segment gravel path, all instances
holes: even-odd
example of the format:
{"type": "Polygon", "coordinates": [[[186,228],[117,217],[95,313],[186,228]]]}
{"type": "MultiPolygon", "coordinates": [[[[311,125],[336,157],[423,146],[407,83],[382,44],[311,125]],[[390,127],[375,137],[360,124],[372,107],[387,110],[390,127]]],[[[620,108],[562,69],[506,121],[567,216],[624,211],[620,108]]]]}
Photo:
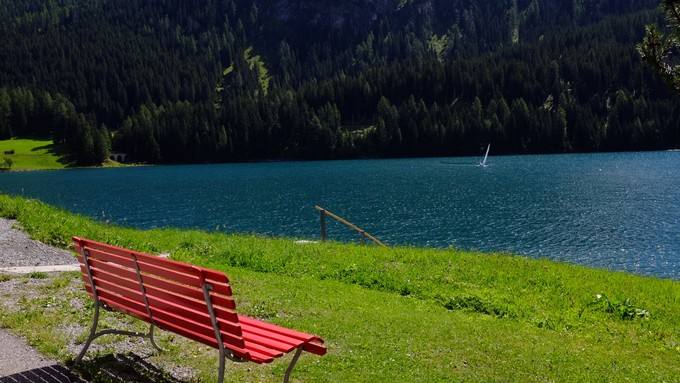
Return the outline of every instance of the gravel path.
{"type": "Polygon", "coordinates": [[[0,218],[0,267],[34,266],[57,265],[64,265],[77,263],[76,259],[69,252],[51,247],[29,238],[27,234],[14,228],[17,223],[17,221],[0,218]]]}
{"type": "MultiPolygon", "coordinates": [[[[13,335],[0,328],[0,383],[29,382],[85,382],[55,361],[48,359],[26,344],[22,338],[13,335]]],[[[27,234],[14,228],[17,223],[16,221],[0,218],[0,267],[40,266],[73,264],[77,261],[69,252],[51,247],[29,238],[27,234]]],[[[0,304],[12,306],[15,302],[3,300],[0,304]]],[[[11,280],[1,285],[12,285],[11,280]]]]}
{"type": "Polygon", "coordinates": [[[74,375],[67,369],[53,361],[45,358],[25,343],[23,339],[10,334],[4,330],[0,330],[0,344],[2,344],[2,352],[0,352],[0,383],[29,382],[56,382],[58,383],[85,382],[74,375]]]}
{"type": "Polygon", "coordinates": [[[56,362],[45,358],[26,344],[24,340],[10,334],[4,330],[0,330],[0,345],[2,343],[3,351],[0,355],[0,376],[6,376],[37,368],[45,367],[56,364],[56,362]]]}

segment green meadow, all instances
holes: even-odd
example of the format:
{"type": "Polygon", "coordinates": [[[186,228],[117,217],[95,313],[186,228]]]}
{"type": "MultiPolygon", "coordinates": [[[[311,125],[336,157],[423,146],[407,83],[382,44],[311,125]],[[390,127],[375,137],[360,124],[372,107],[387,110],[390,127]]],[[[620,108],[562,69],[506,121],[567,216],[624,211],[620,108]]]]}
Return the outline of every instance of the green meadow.
{"type": "MultiPolygon", "coordinates": [[[[139,230],[108,225],[31,200],[0,195],[0,216],[15,219],[33,238],[66,249],[75,235],[152,253],[171,253],[171,258],[224,271],[232,281],[239,312],[324,337],[330,350],[324,358],[304,354],[293,376],[293,381],[316,382],[453,382],[553,382],[613,381],[622,382],[677,382],[680,375],[680,282],[509,255],[406,247],[384,248],[336,243],[296,245],[293,239],[169,229],[139,230]]],[[[67,286],[78,281],[77,273],[65,273],[39,289],[36,298],[19,301],[21,311],[0,310],[0,325],[27,337],[29,342],[45,353],[68,363],[74,354],[66,350],[68,323],[89,323],[92,305],[75,310],[68,302],[74,298],[86,300],[84,291],[69,292],[67,286]]],[[[185,366],[195,370],[200,381],[214,381],[217,364],[216,353],[165,333],[160,338],[168,352],[152,357],[152,364],[185,366]]],[[[228,364],[226,382],[280,381],[289,357],[269,365],[228,364]]],[[[108,324],[119,316],[108,314],[108,324]]]]}
{"type": "MultiPolygon", "coordinates": [[[[10,171],[54,170],[75,167],[78,165],[71,161],[60,146],[56,144],[50,139],[13,138],[6,140],[0,140],[0,167],[4,166],[4,158],[8,158],[13,162],[10,171]],[[3,154],[12,150],[14,154],[3,154]]],[[[108,168],[115,167],[132,166],[129,164],[124,164],[108,159],[100,166],[108,168]]]]}
{"type": "Polygon", "coordinates": [[[0,163],[6,157],[12,160],[13,164],[10,170],[17,171],[27,170],[56,169],[61,169],[66,167],[66,162],[59,153],[59,148],[49,139],[35,139],[15,138],[7,140],[0,140],[0,163]],[[14,154],[3,154],[8,151],[14,151],[14,154]]]}

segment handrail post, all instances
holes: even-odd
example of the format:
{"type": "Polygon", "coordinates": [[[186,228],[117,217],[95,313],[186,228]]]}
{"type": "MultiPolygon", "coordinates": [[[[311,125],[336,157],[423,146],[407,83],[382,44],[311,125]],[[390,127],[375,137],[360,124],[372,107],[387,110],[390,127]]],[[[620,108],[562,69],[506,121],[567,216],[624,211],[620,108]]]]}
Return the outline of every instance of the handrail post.
{"type": "Polygon", "coordinates": [[[326,218],[326,214],[325,210],[321,209],[323,210],[319,210],[320,216],[320,231],[321,241],[323,242],[327,240],[327,229],[326,218]]]}

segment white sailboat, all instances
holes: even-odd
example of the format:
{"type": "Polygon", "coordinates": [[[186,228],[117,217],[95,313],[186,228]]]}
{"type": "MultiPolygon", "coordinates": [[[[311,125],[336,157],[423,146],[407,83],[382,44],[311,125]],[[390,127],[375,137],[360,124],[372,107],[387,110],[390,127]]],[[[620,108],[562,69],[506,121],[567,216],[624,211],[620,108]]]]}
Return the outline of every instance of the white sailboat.
{"type": "Polygon", "coordinates": [[[483,159],[479,164],[479,166],[483,167],[487,167],[488,166],[487,161],[490,150],[490,146],[492,146],[489,144],[486,151],[485,155],[483,159]]]}

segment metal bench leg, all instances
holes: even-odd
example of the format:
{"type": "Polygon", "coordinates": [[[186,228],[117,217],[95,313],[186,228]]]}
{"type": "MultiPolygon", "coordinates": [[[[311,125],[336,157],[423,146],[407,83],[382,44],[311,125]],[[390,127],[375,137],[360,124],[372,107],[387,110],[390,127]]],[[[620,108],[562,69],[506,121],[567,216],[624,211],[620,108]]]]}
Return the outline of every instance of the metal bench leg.
{"type": "Polygon", "coordinates": [[[223,348],[221,348],[219,352],[219,360],[218,379],[218,383],[223,383],[225,370],[225,365],[226,359],[225,354],[223,348]]]}
{"type": "Polygon", "coordinates": [[[215,338],[218,344],[219,358],[218,383],[223,383],[226,358],[226,354],[223,342],[222,341],[221,333],[214,310],[210,294],[213,288],[212,284],[206,283],[205,276],[202,272],[201,277],[202,288],[204,296],[204,300],[207,306],[208,312],[210,316],[212,326],[215,334],[215,338]]]}
{"type": "Polygon", "coordinates": [[[294,368],[302,352],[302,348],[298,348],[289,365],[284,376],[283,383],[289,383],[289,381],[290,375],[294,368]]]}
{"type": "Polygon", "coordinates": [[[154,335],[154,329],[155,327],[153,323],[152,325],[151,323],[150,328],[148,335],[148,340],[149,338],[150,342],[155,349],[160,352],[165,352],[166,350],[161,347],[155,342],[154,335]]]}
{"type": "Polygon", "coordinates": [[[100,304],[95,303],[95,309],[93,321],[89,336],[83,348],[80,353],[77,357],[75,361],[76,363],[80,363],[85,354],[87,350],[90,346],[93,340],[97,337],[96,332],[98,324],[100,304]]]}
{"type": "Polygon", "coordinates": [[[157,345],[153,337],[153,333],[154,325],[151,325],[149,333],[143,333],[111,329],[106,329],[96,333],[100,311],[100,305],[96,304],[95,307],[94,317],[89,336],[79,355],[75,358],[75,363],[80,363],[94,340],[104,335],[120,335],[145,338],[145,339],[149,339],[154,347],[160,351],[165,351],[157,345]]]}

